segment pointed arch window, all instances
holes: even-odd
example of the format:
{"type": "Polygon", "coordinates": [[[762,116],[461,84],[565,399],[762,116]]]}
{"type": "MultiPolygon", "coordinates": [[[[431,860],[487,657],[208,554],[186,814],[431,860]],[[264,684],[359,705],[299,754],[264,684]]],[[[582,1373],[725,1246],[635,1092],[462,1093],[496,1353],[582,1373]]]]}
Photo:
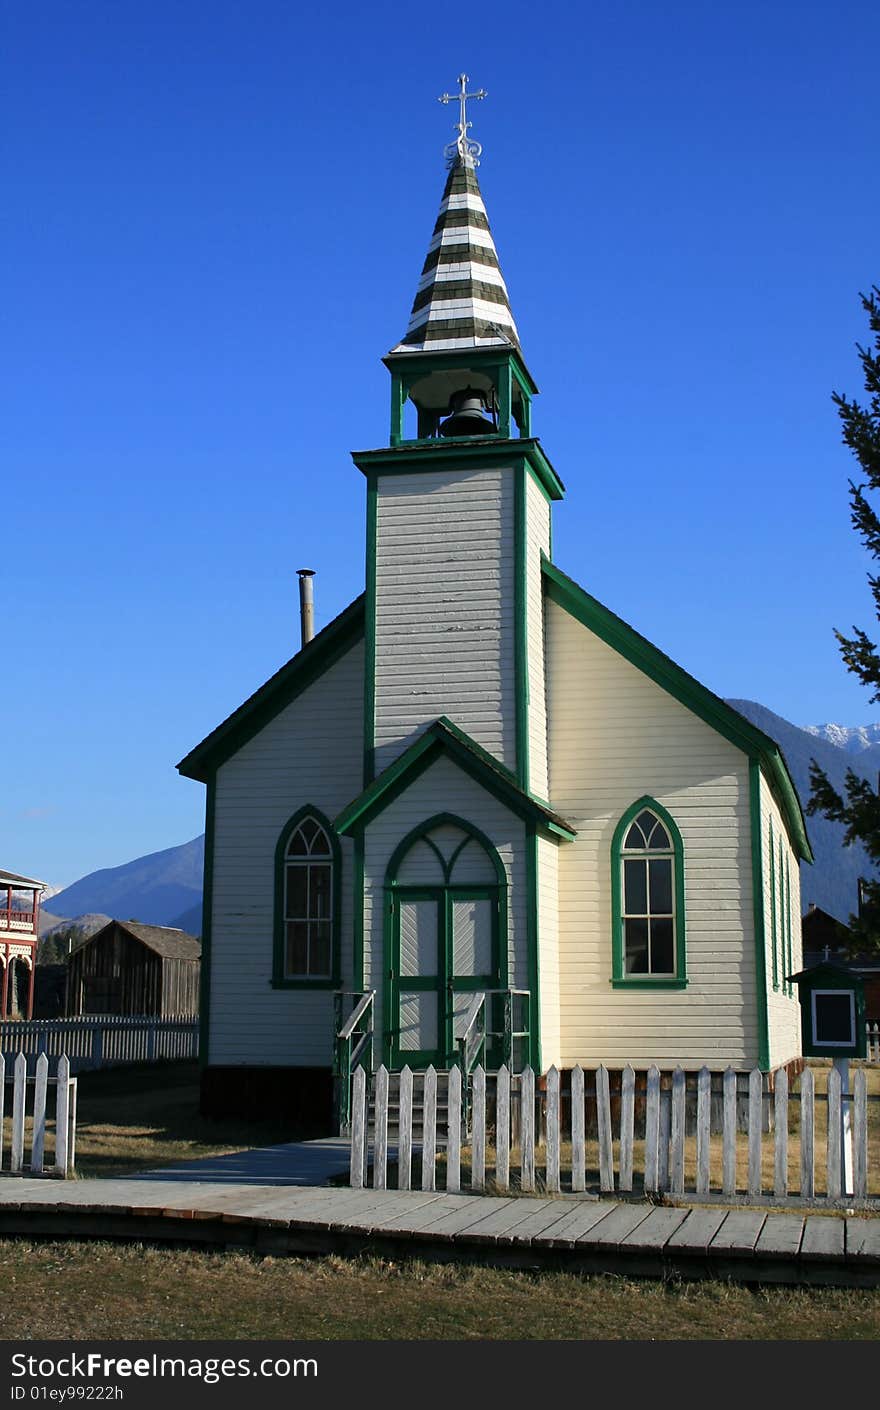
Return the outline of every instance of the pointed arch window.
{"type": "Polygon", "coordinates": [[[682,987],[686,982],[683,852],[680,832],[670,814],[654,800],[646,797],[631,806],[616,827],[612,847],[613,983],[625,987],[682,987]]]}
{"type": "Polygon", "coordinates": [[[333,987],[339,982],[339,901],[341,890],[340,857],[338,841],[328,820],[316,808],[306,807],[293,816],[282,831],[276,849],[275,931],[273,982],[277,987],[333,987]]]}

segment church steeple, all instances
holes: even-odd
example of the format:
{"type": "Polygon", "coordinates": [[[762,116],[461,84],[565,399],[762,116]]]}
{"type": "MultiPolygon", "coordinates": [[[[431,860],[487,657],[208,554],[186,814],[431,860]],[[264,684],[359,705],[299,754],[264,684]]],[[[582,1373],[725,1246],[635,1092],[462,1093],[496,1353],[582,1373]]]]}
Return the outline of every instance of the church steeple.
{"type": "Polygon", "coordinates": [[[454,144],[454,155],[412,309],[407,333],[393,352],[410,350],[431,351],[518,345],[519,340],[475,168],[477,159],[454,144]]]}
{"type": "Polygon", "coordinates": [[[530,436],[530,400],[537,390],[522,359],[517,331],[476,173],[482,145],[470,138],[466,102],[486,97],[485,91],[467,92],[467,75],[460,75],[458,93],[441,95],[440,102],[459,101],[460,111],[456,140],[445,149],[449,172],[405,335],[384,360],[392,374],[391,445],[438,438],[530,436]],[[407,400],[413,403],[418,417],[414,435],[404,431],[404,411],[407,400]]]}

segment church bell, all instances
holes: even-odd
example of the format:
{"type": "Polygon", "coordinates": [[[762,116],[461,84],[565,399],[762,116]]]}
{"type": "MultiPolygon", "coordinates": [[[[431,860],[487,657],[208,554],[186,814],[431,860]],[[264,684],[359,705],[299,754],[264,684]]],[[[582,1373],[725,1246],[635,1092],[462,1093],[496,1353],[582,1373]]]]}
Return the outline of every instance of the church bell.
{"type": "Polygon", "coordinates": [[[441,423],[439,430],[442,436],[484,435],[494,433],[495,425],[483,415],[485,408],[484,393],[469,387],[453,393],[450,401],[448,418],[441,423]]]}

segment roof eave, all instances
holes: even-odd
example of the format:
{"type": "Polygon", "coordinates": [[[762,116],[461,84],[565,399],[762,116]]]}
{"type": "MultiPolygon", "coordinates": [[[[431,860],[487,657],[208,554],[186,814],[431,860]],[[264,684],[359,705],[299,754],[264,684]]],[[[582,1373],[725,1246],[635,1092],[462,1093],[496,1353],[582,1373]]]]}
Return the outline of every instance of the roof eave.
{"type": "Polygon", "coordinates": [[[801,805],[782,752],[776,742],[711,691],[585,590],[542,554],[542,573],[554,600],[668,692],[750,758],[758,762],[771,785],[775,785],[792,842],[801,859],[810,862],[814,860],[801,805]]]}
{"type": "Polygon", "coordinates": [[[352,647],[364,631],[364,594],[361,594],[306,645],[179,762],[176,767],[183,776],[207,783],[217,768],[230,757],[276,714],[329,668],[352,647]]]}

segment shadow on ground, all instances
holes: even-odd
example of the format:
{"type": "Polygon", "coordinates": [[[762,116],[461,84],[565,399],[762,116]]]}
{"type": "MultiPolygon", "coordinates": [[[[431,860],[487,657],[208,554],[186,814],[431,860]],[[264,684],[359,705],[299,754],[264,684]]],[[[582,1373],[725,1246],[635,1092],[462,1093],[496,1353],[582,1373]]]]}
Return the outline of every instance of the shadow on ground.
{"type": "Polygon", "coordinates": [[[235,1184],[313,1186],[326,1184],[331,1178],[349,1171],[350,1143],[346,1138],[337,1138],[282,1143],[266,1147],[175,1163],[168,1166],[141,1171],[127,1178],[135,1180],[197,1181],[214,1184],[235,1184]]]}

